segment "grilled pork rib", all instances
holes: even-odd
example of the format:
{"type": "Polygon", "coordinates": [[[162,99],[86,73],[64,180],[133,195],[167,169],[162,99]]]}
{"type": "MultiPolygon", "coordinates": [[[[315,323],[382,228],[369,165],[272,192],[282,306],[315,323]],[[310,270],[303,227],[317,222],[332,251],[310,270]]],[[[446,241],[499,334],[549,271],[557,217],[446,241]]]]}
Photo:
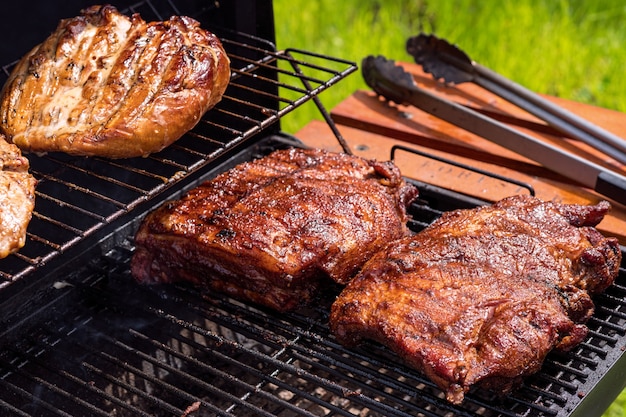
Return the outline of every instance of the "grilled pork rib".
{"type": "Polygon", "coordinates": [[[229,60],[217,36],[199,27],[198,22],[188,17],[174,16],[167,21],[146,23],[137,13],[129,18],[110,5],[89,7],[76,17],[62,20],[51,35],[22,58],[9,77],[0,96],[0,127],[10,141],[24,151],[41,153],[59,151],[77,155],[123,158],[146,155],[161,150],[179,138],[199,121],[203,114],[221,99],[230,79],[229,60]]]}
{"type": "Polygon", "coordinates": [[[3,258],[23,247],[25,243],[27,227],[31,219],[34,207],[36,179],[29,173],[29,161],[23,157],[19,149],[14,145],[7,142],[0,133],[0,164],[1,168],[0,175],[0,258],[3,258]]]}
{"type": "Polygon", "coordinates": [[[131,263],[132,272],[137,280],[144,283],[187,280],[207,288],[282,311],[290,310],[311,300],[318,289],[328,279],[344,284],[349,281],[367,259],[389,241],[408,235],[406,208],[417,195],[416,188],[406,183],[395,165],[319,150],[278,150],[263,158],[240,165],[192,190],[180,200],[166,203],[145,218],[136,235],[136,250],[131,263]]]}
{"type": "Polygon", "coordinates": [[[411,366],[421,371],[446,392],[448,401],[459,404],[470,387],[477,384],[505,392],[513,388],[522,378],[539,370],[546,355],[553,349],[567,350],[583,340],[588,330],[584,324],[595,308],[589,296],[605,290],[618,274],[621,256],[618,240],[605,238],[594,227],[611,207],[606,201],[593,206],[565,205],[542,201],[531,197],[510,197],[491,206],[446,213],[422,232],[393,243],[373,257],[339,295],[331,309],[330,324],[332,332],[343,345],[354,346],[364,339],[376,340],[394,350],[411,366]]]}

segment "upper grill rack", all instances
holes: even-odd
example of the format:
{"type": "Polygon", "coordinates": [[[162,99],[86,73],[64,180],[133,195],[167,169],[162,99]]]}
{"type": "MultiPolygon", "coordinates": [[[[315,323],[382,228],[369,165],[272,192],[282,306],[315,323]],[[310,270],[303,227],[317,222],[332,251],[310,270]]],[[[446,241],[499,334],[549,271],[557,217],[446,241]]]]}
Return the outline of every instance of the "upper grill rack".
{"type": "MultiPolygon", "coordinates": [[[[189,285],[143,286],[134,284],[128,266],[133,249],[131,224],[119,233],[125,238],[80,270],[67,277],[67,284],[55,286],[57,309],[27,331],[21,330],[4,337],[0,355],[0,409],[19,415],[168,416],[282,416],[349,416],[378,417],[441,416],[588,416],[604,408],[623,382],[606,377],[610,369],[624,367],[624,338],[626,334],[626,271],[623,264],[615,284],[596,299],[596,312],[588,324],[591,330],[586,340],[569,353],[551,353],[540,371],[511,395],[500,399],[480,389],[469,393],[461,407],[446,402],[441,391],[419,373],[405,367],[394,353],[375,343],[367,343],[356,349],[347,349],[338,344],[330,334],[327,324],[330,306],[339,289],[331,289],[310,309],[282,315],[215,295],[207,298],[189,285]]],[[[448,210],[471,205],[461,197],[456,203],[446,193],[442,200],[434,187],[428,190],[410,207],[412,230],[420,230],[448,210]]],[[[250,152],[265,152],[274,148],[256,148],[250,152]]]]}
{"type": "MultiPolygon", "coordinates": [[[[74,157],[63,154],[50,154],[43,156],[28,154],[32,173],[37,179],[35,211],[27,232],[27,242],[19,252],[0,261],[0,291],[5,289],[80,243],[84,247],[86,238],[97,234],[117,219],[169,189],[174,184],[181,184],[184,177],[193,180],[193,176],[234,148],[270,127],[274,128],[281,117],[308,101],[317,97],[323,91],[357,69],[355,64],[348,61],[293,49],[277,51],[266,41],[248,35],[230,32],[228,38],[221,38],[231,62],[231,81],[222,101],[205,115],[196,127],[171,146],[161,152],[148,157],[119,160],[74,157]]],[[[5,82],[13,63],[4,67],[0,84],[5,82]]]]}

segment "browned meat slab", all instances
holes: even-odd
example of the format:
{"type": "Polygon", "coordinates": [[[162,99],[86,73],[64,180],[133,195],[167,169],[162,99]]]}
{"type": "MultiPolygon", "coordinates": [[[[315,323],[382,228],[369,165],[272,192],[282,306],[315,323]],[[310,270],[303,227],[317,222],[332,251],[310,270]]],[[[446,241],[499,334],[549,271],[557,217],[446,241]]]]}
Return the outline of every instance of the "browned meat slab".
{"type": "Polygon", "coordinates": [[[603,237],[594,227],[610,208],[606,201],[593,206],[565,205],[541,201],[531,197],[510,197],[490,206],[447,213],[422,232],[393,243],[373,257],[346,287],[332,306],[330,320],[331,331],[342,344],[353,346],[363,339],[376,340],[396,352],[411,366],[421,371],[446,392],[449,401],[459,404],[470,387],[478,385],[507,393],[524,377],[539,370],[546,355],[553,349],[567,350],[583,340],[588,331],[584,323],[591,315],[594,307],[590,295],[604,291],[618,274],[621,254],[617,239],[603,237]]]}
{"type": "Polygon", "coordinates": [[[36,180],[29,172],[29,161],[22,156],[20,151],[15,145],[7,143],[0,133],[0,164],[1,168],[0,175],[0,258],[3,258],[23,247],[25,243],[27,227],[31,219],[35,201],[35,192],[36,180]]]}
{"type": "Polygon", "coordinates": [[[76,155],[101,156],[116,158],[143,156],[159,151],[178,139],[198,122],[203,114],[221,100],[230,78],[229,60],[217,36],[199,27],[198,22],[188,17],[174,16],[167,21],[146,23],[138,14],[128,17],[120,13],[111,5],[87,7],[79,16],[62,20],[51,35],[22,58],[8,79],[0,96],[0,127],[9,140],[25,151],[42,153],[60,151],[76,155]]]}
{"type": "Polygon", "coordinates": [[[138,281],[146,283],[187,280],[207,288],[283,311],[292,309],[311,300],[324,281],[330,279],[340,283],[347,283],[368,258],[388,242],[408,234],[406,208],[417,195],[417,190],[403,181],[399,171],[393,164],[366,160],[358,157],[316,150],[293,149],[277,151],[262,159],[240,165],[192,190],[182,200],[169,202],[147,216],[136,235],[136,252],[132,260],[132,272],[138,281]]]}

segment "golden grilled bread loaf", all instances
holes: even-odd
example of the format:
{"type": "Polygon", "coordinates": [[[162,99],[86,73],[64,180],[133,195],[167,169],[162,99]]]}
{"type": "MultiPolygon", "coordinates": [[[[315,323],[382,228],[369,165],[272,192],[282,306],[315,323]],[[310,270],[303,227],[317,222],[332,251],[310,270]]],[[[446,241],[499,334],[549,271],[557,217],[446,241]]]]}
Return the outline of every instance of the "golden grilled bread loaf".
{"type": "Polygon", "coordinates": [[[35,201],[35,191],[36,179],[28,172],[29,164],[27,159],[23,157],[19,149],[14,145],[7,142],[0,133],[0,258],[3,258],[23,247],[25,243],[27,227],[31,219],[35,201]]]}
{"type": "Polygon", "coordinates": [[[75,155],[121,158],[144,156],[162,150],[195,126],[203,114],[221,100],[230,78],[229,60],[218,38],[200,27],[197,21],[189,17],[173,16],[169,20],[146,23],[138,14],[128,17],[109,4],[84,9],[79,16],[61,20],[57,28],[49,37],[20,60],[0,93],[0,127],[6,136],[23,151],[42,153],[60,151],[75,155]]]}

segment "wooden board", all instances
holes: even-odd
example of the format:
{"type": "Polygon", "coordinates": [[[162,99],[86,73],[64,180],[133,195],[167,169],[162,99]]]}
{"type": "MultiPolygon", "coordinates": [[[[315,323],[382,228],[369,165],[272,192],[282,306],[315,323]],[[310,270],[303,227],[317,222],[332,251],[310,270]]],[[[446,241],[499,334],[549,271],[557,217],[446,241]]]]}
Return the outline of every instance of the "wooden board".
{"type": "MultiPolygon", "coordinates": [[[[354,154],[369,158],[389,160],[392,146],[401,145],[468,165],[531,185],[539,198],[566,203],[591,204],[605,198],[565,178],[528,159],[410,106],[398,106],[380,99],[372,91],[357,91],[331,111],[332,116],[354,154]]],[[[445,87],[434,82],[415,65],[403,64],[416,78],[422,88],[427,88],[447,98],[485,112],[552,144],[562,147],[621,173],[626,173],[626,168],[612,159],[574,140],[560,136],[552,129],[525,112],[472,84],[464,84],[457,87],[445,87]]],[[[508,195],[528,192],[524,188],[477,173],[401,151],[396,153],[395,161],[405,176],[472,195],[483,200],[495,201],[508,195]]],[[[622,137],[626,137],[626,114],[570,101],[549,98],[559,104],[622,137]]],[[[308,145],[341,152],[339,143],[325,122],[313,121],[295,135],[308,145]]],[[[621,245],[626,245],[626,207],[613,201],[613,209],[598,227],[604,234],[619,237],[621,245]]]]}

